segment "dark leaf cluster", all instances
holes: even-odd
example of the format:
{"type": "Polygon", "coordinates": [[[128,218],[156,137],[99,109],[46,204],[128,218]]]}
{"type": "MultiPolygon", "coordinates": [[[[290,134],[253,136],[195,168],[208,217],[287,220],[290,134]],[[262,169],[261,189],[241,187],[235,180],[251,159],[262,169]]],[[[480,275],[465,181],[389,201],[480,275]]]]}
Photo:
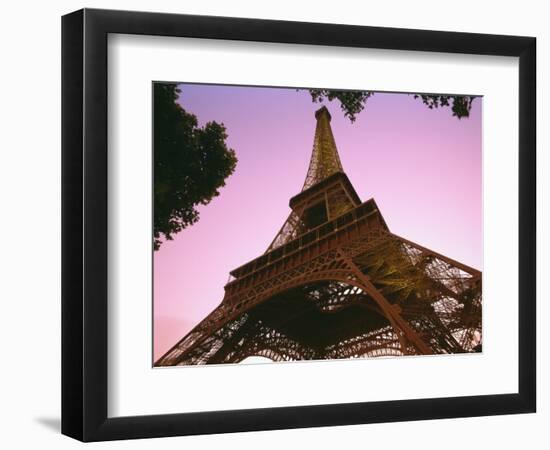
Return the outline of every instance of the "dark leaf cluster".
{"type": "MultiPolygon", "coordinates": [[[[375,93],[372,91],[346,91],[323,89],[308,89],[313,102],[321,102],[325,99],[331,101],[335,99],[339,101],[342,110],[345,116],[349,118],[351,122],[355,121],[358,114],[365,108],[368,99],[375,93]]],[[[458,118],[469,117],[472,103],[476,96],[456,96],[428,94],[413,94],[415,99],[420,98],[427,107],[431,109],[442,107],[451,107],[452,115],[458,118]]]]}
{"type": "Polygon", "coordinates": [[[470,112],[473,100],[474,100],[475,96],[457,96],[445,95],[423,94],[414,94],[414,98],[420,98],[425,105],[430,109],[442,107],[451,107],[452,115],[460,119],[464,117],[469,117],[470,112]]]}
{"type": "Polygon", "coordinates": [[[227,134],[224,125],[214,122],[208,122],[203,128],[199,127],[196,116],[185,111],[176,101],[180,93],[176,84],[154,83],[154,90],[154,214],[154,247],[156,251],[161,247],[162,237],[170,241],[177,232],[194,223],[199,219],[198,205],[206,205],[215,197],[219,195],[219,189],[225,185],[226,178],[234,172],[237,162],[234,150],[227,147],[226,142],[227,134]]]}
{"type": "Polygon", "coordinates": [[[364,108],[368,99],[373,93],[368,91],[345,91],[322,89],[309,89],[309,92],[312,98],[313,102],[320,102],[325,98],[331,101],[336,99],[340,101],[341,108],[345,116],[349,118],[352,123],[356,120],[356,115],[360,113],[364,108]]]}

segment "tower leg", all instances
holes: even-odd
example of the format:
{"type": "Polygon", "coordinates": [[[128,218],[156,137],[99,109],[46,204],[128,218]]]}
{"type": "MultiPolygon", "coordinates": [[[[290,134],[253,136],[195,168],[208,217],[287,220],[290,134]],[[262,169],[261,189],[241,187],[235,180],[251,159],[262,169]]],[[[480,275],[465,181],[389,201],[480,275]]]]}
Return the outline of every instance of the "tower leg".
{"type": "Polygon", "coordinates": [[[432,350],[420,337],[401,316],[395,308],[376,287],[371,281],[369,277],[363,273],[360,269],[347,254],[340,250],[341,255],[348,266],[362,286],[367,294],[369,294],[382,310],[396,331],[397,333],[404,353],[407,353],[406,347],[406,343],[399,331],[402,331],[408,341],[412,343],[421,354],[433,354],[432,350]]]}

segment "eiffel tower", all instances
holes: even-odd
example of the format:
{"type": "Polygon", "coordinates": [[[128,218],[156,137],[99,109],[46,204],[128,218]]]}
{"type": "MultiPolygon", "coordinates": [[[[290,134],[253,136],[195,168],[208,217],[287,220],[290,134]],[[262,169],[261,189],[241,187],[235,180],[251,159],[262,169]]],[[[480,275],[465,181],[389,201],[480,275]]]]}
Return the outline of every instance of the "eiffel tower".
{"type": "Polygon", "coordinates": [[[154,364],[158,366],[237,363],[250,356],[263,356],[275,361],[340,359],[345,358],[462,353],[480,350],[473,337],[481,331],[481,272],[394,234],[390,231],[374,199],[362,202],[343,169],[330,125],[331,115],[325,106],[314,113],[317,121],[311,160],[302,191],[290,200],[290,215],[264,254],[233,270],[221,304],[154,364]]]}

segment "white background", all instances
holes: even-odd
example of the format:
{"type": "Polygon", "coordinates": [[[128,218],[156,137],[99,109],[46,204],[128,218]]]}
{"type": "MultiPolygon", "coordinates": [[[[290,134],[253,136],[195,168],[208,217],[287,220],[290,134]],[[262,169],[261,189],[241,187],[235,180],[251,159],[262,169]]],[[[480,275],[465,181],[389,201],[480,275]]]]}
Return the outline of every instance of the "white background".
{"type": "Polygon", "coordinates": [[[119,416],[319,404],[508,393],[517,393],[517,298],[510,292],[517,292],[517,165],[518,110],[507,106],[518,102],[518,58],[334,48],[258,43],[223,42],[190,39],[119,35],[110,37],[109,46],[109,275],[109,416],[119,416]],[[473,355],[310,362],[297,364],[225,365],[151,370],[151,272],[151,140],[151,80],[179,80],[184,75],[187,82],[200,81],[265,85],[340,87],[391,91],[483,93],[484,266],[483,277],[483,355],[473,355]],[[223,74],[216,70],[217,63],[225,66],[223,74]],[[353,71],[342,72],[339,67],[353,67],[353,71]],[[506,283],[502,283],[502,273],[509,273],[506,283]],[[182,61],[194,62],[182,67],[182,61]]]}
{"type": "MultiPolygon", "coordinates": [[[[358,2],[273,2],[266,4],[234,0],[230,2],[204,0],[200,3],[127,1],[98,2],[90,0],[86,3],[64,1],[53,4],[26,2],[4,6],[0,20],[2,66],[0,136],[2,160],[0,166],[3,250],[1,261],[3,311],[0,332],[3,352],[0,389],[2,430],[0,441],[8,448],[72,448],[81,444],[59,435],[60,313],[60,15],[83,6],[297,20],[525,35],[538,36],[539,127],[538,146],[541,150],[549,138],[542,103],[549,101],[547,73],[550,68],[550,32],[546,29],[548,12],[543,10],[543,2],[397,2],[362,4],[358,2]]],[[[320,449],[346,445],[421,448],[516,448],[527,444],[531,449],[548,447],[547,424],[550,418],[550,397],[544,384],[539,383],[539,414],[512,416],[254,433],[99,444],[96,447],[141,448],[179,448],[183,446],[209,448],[275,448],[314,445],[320,449]]],[[[541,329],[548,318],[548,307],[543,300],[548,291],[548,281],[539,283],[539,381],[548,376],[548,327],[541,329]]],[[[539,153],[539,230],[548,222],[548,208],[543,208],[543,199],[548,197],[548,182],[542,180],[550,165],[549,156],[539,153]]],[[[540,233],[539,241],[539,278],[543,279],[548,259],[548,237],[540,233]]]]}

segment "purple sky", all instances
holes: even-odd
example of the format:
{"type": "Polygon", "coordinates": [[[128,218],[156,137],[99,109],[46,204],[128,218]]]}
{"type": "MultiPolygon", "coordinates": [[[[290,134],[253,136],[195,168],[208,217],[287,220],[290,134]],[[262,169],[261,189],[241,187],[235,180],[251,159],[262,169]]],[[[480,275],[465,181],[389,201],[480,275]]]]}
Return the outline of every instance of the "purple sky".
{"type": "MultiPolygon", "coordinates": [[[[226,180],[226,185],[209,205],[200,208],[200,221],[163,245],[154,255],[154,360],[161,356],[221,302],[229,271],[262,254],[270,244],[289,212],[288,200],[302,188],[311,154],[315,127],[314,113],[321,105],[313,102],[307,92],[290,89],[195,85],[182,84],[180,102],[187,111],[196,115],[201,126],[210,121],[223,122],[227,129],[229,146],[235,150],[239,161],[234,174],[226,180]]],[[[336,101],[325,103],[332,115],[331,125],[344,169],[363,201],[374,197],[391,231],[406,238],[478,269],[482,269],[482,141],[481,98],[475,98],[470,117],[460,120],[452,116],[449,108],[431,110],[409,94],[375,93],[353,124],[344,117],[336,101]]]]}

